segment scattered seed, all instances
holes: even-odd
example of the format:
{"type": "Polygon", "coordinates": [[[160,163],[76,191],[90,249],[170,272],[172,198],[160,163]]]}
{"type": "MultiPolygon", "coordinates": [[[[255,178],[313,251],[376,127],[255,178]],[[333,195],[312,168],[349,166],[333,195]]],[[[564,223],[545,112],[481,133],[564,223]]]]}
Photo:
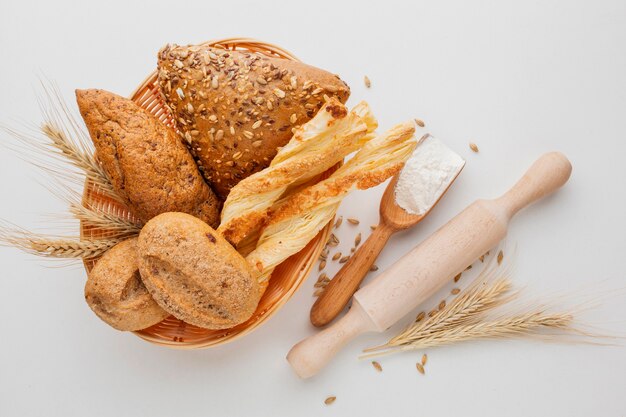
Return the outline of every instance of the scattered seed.
{"type": "Polygon", "coordinates": [[[416,119],[418,118],[414,119],[415,124],[422,128],[425,127],[425,123],[420,119],[416,119]]]}
{"type": "Polygon", "coordinates": [[[500,250],[497,256],[497,262],[499,266],[502,262],[503,258],[503,252],[504,251],[500,250]]]}
{"type": "Polygon", "coordinates": [[[350,224],[357,225],[360,223],[359,220],[358,220],[354,218],[349,218],[347,219],[350,224]]]}
{"type": "Polygon", "coordinates": [[[439,303],[438,307],[439,311],[443,310],[444,309],[446,305],[446,301],[444,300],[443,300],[439,303]]]}
{"type": "Polygon", "coordinates": [[[460,289],[458,288],[454,288],[451,290],[451,294],[456,295],[460,293],[460,289]]]}
{"type": "Polygon", "coordinates": [[[415,321],[418,322],[422,321],[425,318],[426,314],[424,311],[421,311],[416,317],[415,321]]]}
{"type": "Polygon", "coordinates": [[[462,275],[462,273],[457,274],[454,278],[454,282],[458,282],[460,279],[462,275]]]}
{"type": "Polygon", "coordinates": [[[371,230],[375,230],[378,226],[379,225],[371,225],[370,228],[371,230]]]}
{"type": "Polygon", "coordinates": [[[437,310],[435,309],[433,310],[431,310],[428,314],[428,316],[432,318],[434,316],[437,314],[437,310]]]}
{"type": "Polygon", "coordinates": [[[341,215],[337,220],[335,224],[335,228],[339,228],[341,226],[343,219],[343,218],[341,215]]]}
{"type": "Polygon", "coordinates": [[[346,256],[342,257],[339,261],[339,263],[343,263],[347,262],[350,258],[350,256],[346,256]]]}
{"type": "Polygon", "coordinates": [[[330,405],[335,402],[336,398],[336,396],[330,396],[326,398],[324,402],[326,405],[330,405]]]}
{"type": "Polygon", "coordinates": [[[425,375],[425,371],[424,366],[420,363],[416,363],[416,369],[423,375],[425,375]]]}
{"type": "Polygon", "coordinates": [[[361,233],[358,233],[356,237],[355,236],[355,241],[354,243],[355,247],[358,247],[361,242],[361,233]]]}
{"type": "Polygon", "coordinates": [[[355,249],[354,247],[350,249],[350,252],[353,253],[356,251],[356,247],[355,249]]]}
{"type": "Polygon", "coordinates": [[[423,354],[421,360],[421,365],[424,366],[426,365],[428,359],[427,354],[423,354]]]}
{"type": "Polygon", "coordinates": [[[369,88],[371,87],[371,82],[369,78],[367,77],[369,76],[364,76],[364,82],[366,87],[369,88]]]}
{"type": "Polygon", "coordinates": [[[324,269],[326,265],[326,260],[322,260],[319,265],[319,269],[320,271],[324,269]]]}
{"type": "Polygon", "coordinates": [[[370,267],[370,271],[376,271],[380,268],[376,265],[374,264],[370,267]]]}
{"type": "Polygon", "coordinates": [[[333,255],[332,260],[335,261],[341,258],[342,254],[341,252],[338,252],[333,255]]]}
{"type": "Polygon", "coordinates": [[[472,151],[476,153],[480,152],[479,151],[479,150],[476,144],[472,142],[470,142],[469,146],[472,151]]]}
{"type": "Polygon", "coordinates": [[[383,371],[382,367],[379,362],[375,361],[371,361],[372,365],[378,372],[382,372],[383,371]]]}
{"type": "Polygon", "coordinates": [[[479,257],[480,262],[483,263],[484,261],[484,259],[485,255],[483,255],[479,257]]]}
{"type": "Polygon", "coordinates": [[[472,265],[470,265],[464,270],[468,270],[472,269],[472,265]]]}

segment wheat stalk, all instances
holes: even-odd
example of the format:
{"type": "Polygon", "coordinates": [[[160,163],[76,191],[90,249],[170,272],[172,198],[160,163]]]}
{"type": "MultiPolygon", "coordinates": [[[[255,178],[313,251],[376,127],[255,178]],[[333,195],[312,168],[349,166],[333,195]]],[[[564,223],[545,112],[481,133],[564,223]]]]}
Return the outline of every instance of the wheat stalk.
{"type": "MultiPolygon", "coordinates": [[[[509,303],[519,298],[520,293],[514,291],[509,275],[509,268],[499,269],[493,258],[472,284],[438,312],[422,321],[417,320],[383,345],[365,349],[366,354],[359,356],[363,359],[398,352],[452,344],[468,340],[504,338],[541,335],[544,330],[557,331],[552,334],[544,334],[549,337],[577,332],[572,326],[574,316],[573,311],[549,312],[547,306],[538,302],[528,303],[520,310],[512,312],[509,303]],[[493,311],[505,306],[509,308],[494,315],[493,311]]],[[[502,260],[498,254],[498,264],[502,260]]]]}
{"type": "Polygon", "coordinates": [[[132,220],[128,220],[114,213],[105,210],[96,206],[91,205],[88,207],[72,202],[69,207],[70,213],[78,220],[84,222],[86,227],[90,229],[96,229],[100,231],[105,231],[107,236],[128,236],[137,235],[141,228],[141,224],[132,220]]]}
{"type": "Polygon", "coordinates": [[[94,155],[94,150],[89,136],[85,131],[84,125],[79,124],[66,104],[55,86],[42,83],[45,99],[39,98],[40,106],[44,121],[39,127],[38,132],[31,129],[25,133],[2,125],[3,130],[18,140],[22,146],[8,145],[19,153],[22,158],[48,173],[62,179],[69,180],[82,185],[86,178],[99,192],[119,202],[123,202],[122,198],[114,190],[108,177],[94,155]],[[68,164],[75,169],[68,169],[68,164]]]}
{"type": "Polygon", "coordinates": [[[45,257],[62,258],[74,258],[91,259],[99,256],[115,245],[123,240],[123,238],[87,239],[80,240],[73,238],[54,237],[41,235],[17,228],[12,229],[5,226],[0,226],[0,244],[17,247],[27,252],[45,257]]]}
{"type": "Polygon", "coordinates": [[[389,354],[399,351],[415,350],[452,344],[468,340],[505,338],[529,336],[544,330],[553,330],[572,331],[573,315],[567,312],[557,313],[549,313],[542,311],[534,311],[501,318],[493,321],[479,322],[450,326],[440,331],[427,334],[416,334],[411,337],[401,338],[395,342],[386,344],[378,347],[366,349],[365,352],[374,352],[359,356],[363,359],[389,354]]]}
{"type": "Polygon", "coordinates": [[[505,297],[506,293],[512,288],[511,282],[505,278],[501,278],[488,285],[484,280],[472,290],[466,291],[453,300],[449,307],[445,308],[434,316],[410,326],[403,332],[390,340],[390,344],[404,343],[410,339],[436,333],[460,324],[477,320],[482,314],[504,303],[509,297],[505,297]]]}

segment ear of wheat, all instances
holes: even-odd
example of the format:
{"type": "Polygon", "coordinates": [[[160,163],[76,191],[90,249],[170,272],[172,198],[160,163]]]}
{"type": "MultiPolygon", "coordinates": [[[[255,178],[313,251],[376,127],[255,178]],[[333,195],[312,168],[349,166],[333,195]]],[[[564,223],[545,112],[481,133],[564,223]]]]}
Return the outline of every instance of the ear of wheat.
{"type": "Polygon", "coordinates": [[[5,225],[0,225],[0,244],[12,246],[19,248],[27,252],[41,256],[55,258],[61,258],[88,259],[100,256],[109,249],[124,239],[122,238],[111,238],[79,240],[74,238],[52,237],[38,234],[17,228],[12,228],[5,225]]]}
{"type": "Polygon", "coordinates": [[[359,150],[353,158],[326,179],[280,201],[272,211],[268,224],[263,230],[255,250],[248,255],[246,259],[261,272],[260,281],[264,282],[274,267],[304,247],[334,216],[343,198],[351,191],[357,189],[364,189],[377,185],[397,173],[414,150],[417,143],[413,137],[415,129],[412,123],[405,123],[396,126],[384,134],[369,141],[359,150]]]}
{"type": "Polygon", "coordinates": [[[39,101],[44,121],[37,132],[30,129],[27,133],[4,127],[3,129],[18,140],[7,145],[12,148],[16,149],[22,158],[49,173],[59,186],[48,185],[50,190],[69,204],[70,214],[84,224],[86,229],[98,235],[97,239],[81,239],[75,236],[63,237],[41,235],[15,227],[0,224],[0,244],[14,246],[31,253],[46,257],[87,259],[99,256],[123,239],[137,234],[142,225],[134,219],[123,216],[113,204],[99,206],[82,204],[82,197],[69,184],[83,185],[86,179],[97,193],[117,202],[123,201],[114,190],[105,172],[94,156],[94,149],[83,125],[74,117],[55,86],[42,83],[44,97],[39,101]]]}
{"type": "Polygon", "coordinates": [[[62,180],[74,182],[82,185],[86,178],[101,193],[114,200],[122,202],[122,198],[115,192],[105,172],[94,156],[94,150],[90,139],[84,128],[74,117],[55,86],[42,83],[45,98],[39,100],[44,121],[39,128],[39,134],[33,131],[23,132],[6,127],[2,129],[20,142],[6,145],[21,153],[24,159],[48,173],[62,180]]]}
{"type": "Polygon", "coordinates": [[[527,303],[521,309],[510,306],[519,299],[520,292],[511,291],[513,287],[506,267],[499,271],[497,263],[491,262],[470,286],[438,312],[423,320],[417,320],[383,345],[365,349],[360,358],[364,359],[404,351],[447,345],[470,340],[541,336],[554,339],[568,335],[577,335],[592,336],[581,332],[574,328],[574,310],[556,311],[539,302],[527,303]]]}

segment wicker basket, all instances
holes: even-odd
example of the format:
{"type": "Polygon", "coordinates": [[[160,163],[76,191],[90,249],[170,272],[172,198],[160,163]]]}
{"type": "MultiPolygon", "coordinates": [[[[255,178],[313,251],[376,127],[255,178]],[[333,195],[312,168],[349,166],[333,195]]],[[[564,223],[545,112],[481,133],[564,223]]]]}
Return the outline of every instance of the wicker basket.
{"type": "MultiPolygon", "coordinates": [[[[188,324],[171,316],[154,326],[134,333],[146,341],[163,346],[186,349],[205,348],[226,343],[243,336],[259,326],[272,316],[289,299],[305,280],[323,248],[330,232],[332,221],[302,250],[285,261],[274,270],[268,287],[261,299],[256,311],[248,321],[230,329],[224,330],[208,330],[188,324]]],[[[131,96],[132,100],[156,116],[167,125],[173,126],[172,115],[165,103],[156,83],[157,75],[156,70],[143,82],[131,96]]],[[[233,50],[248,50],[297,61],[297,58],[280,47],[251,39],[239,38],[226,39],[210,41],[205,44],[233,50]]],[[[105,197],[91,183],[86,183],[83,196],[83,203],[94,204],[131,220],[131,215],[126,207],[105,197]]],[[[92,230],[81,223],[81,238],[97,238],[103,232],[92,230]]],[[[89,272],[97,259],[84,261],[85,268],[89,272]]],[[[329,175],[328,171],[323,176],[329,175]]]]}

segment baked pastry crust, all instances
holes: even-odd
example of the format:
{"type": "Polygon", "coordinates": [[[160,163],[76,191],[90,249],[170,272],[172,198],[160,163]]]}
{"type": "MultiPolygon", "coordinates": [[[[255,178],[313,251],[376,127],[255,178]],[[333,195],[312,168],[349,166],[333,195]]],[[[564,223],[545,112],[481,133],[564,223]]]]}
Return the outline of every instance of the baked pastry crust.
{"type": "Polygon", "coordinates": [[[351,112],[336,99],[330,98],[312,120],[298,128],[289,143],[279,151],[269,167],[244,179],[233,188],[224,204],[221,224],[217,230],[230,242],[236,246],[248,236],[254,233],[267,219],[269,211],[273,204],[283,196],[286,192],[320,174],[336,164],[346,156],[362,146],[371,138],[369,134],[378,126],[367,104],[362,102],[351,112]]]}
{"type": "Polygon", "coordinates": [[[137,246],[137,238],[131,238],[118,244],[105,253],[98,261],[90,273],[85,288],[85,298],[88,305],[97,316],[115,329],[125,331],[132,331],[144,329],[158,323],[170,315],[160,307],[151,296],[142,281],[138,269],[137,246]]]}
{"type": "Polygon", "coordinates": [[[204,181],[192,157],[173,129],[164,125],[155,117],[132,101],[103,90],[92,90],[76,90],[76,94],[78,105],[96,149],[97,155],[115,190],[126,203],[133,214],[145,222],[161,213],[174,211],[184,212],[195,216],[215,227],[219,222],[219,211],[221,203],[210,188],[204,181]]]}
{"type": "Polygon", "coordinates": [[[251,268],[242,256],[212,228],[195,217],[182,213],[165,213],[154,218],[146,224],[140,233],[138,242],[139,254],[139,268],[146,286],[158,304],[177,318],[200,327],[211,329],[223,329],[232,327],[247,320],[255,311],[260,298],[259,284],[251,268]]]}
{"type": "Polygon", "coordinates": [[[187,141],[205,178],[222,199],[226,199],[231,188],[241,180],[269,165],[279,148],[287,143],[292,135],[292,129],[310,120],[324,103],[324,96],[335,97],[344,104],[349,97],[349,87],[335,75],[302,63],[251,52],[233,51],[207,46],[187,46],[167,45],[158,53],[158,81],[166,100],[174,115],[180,133],[187,141]]]}

